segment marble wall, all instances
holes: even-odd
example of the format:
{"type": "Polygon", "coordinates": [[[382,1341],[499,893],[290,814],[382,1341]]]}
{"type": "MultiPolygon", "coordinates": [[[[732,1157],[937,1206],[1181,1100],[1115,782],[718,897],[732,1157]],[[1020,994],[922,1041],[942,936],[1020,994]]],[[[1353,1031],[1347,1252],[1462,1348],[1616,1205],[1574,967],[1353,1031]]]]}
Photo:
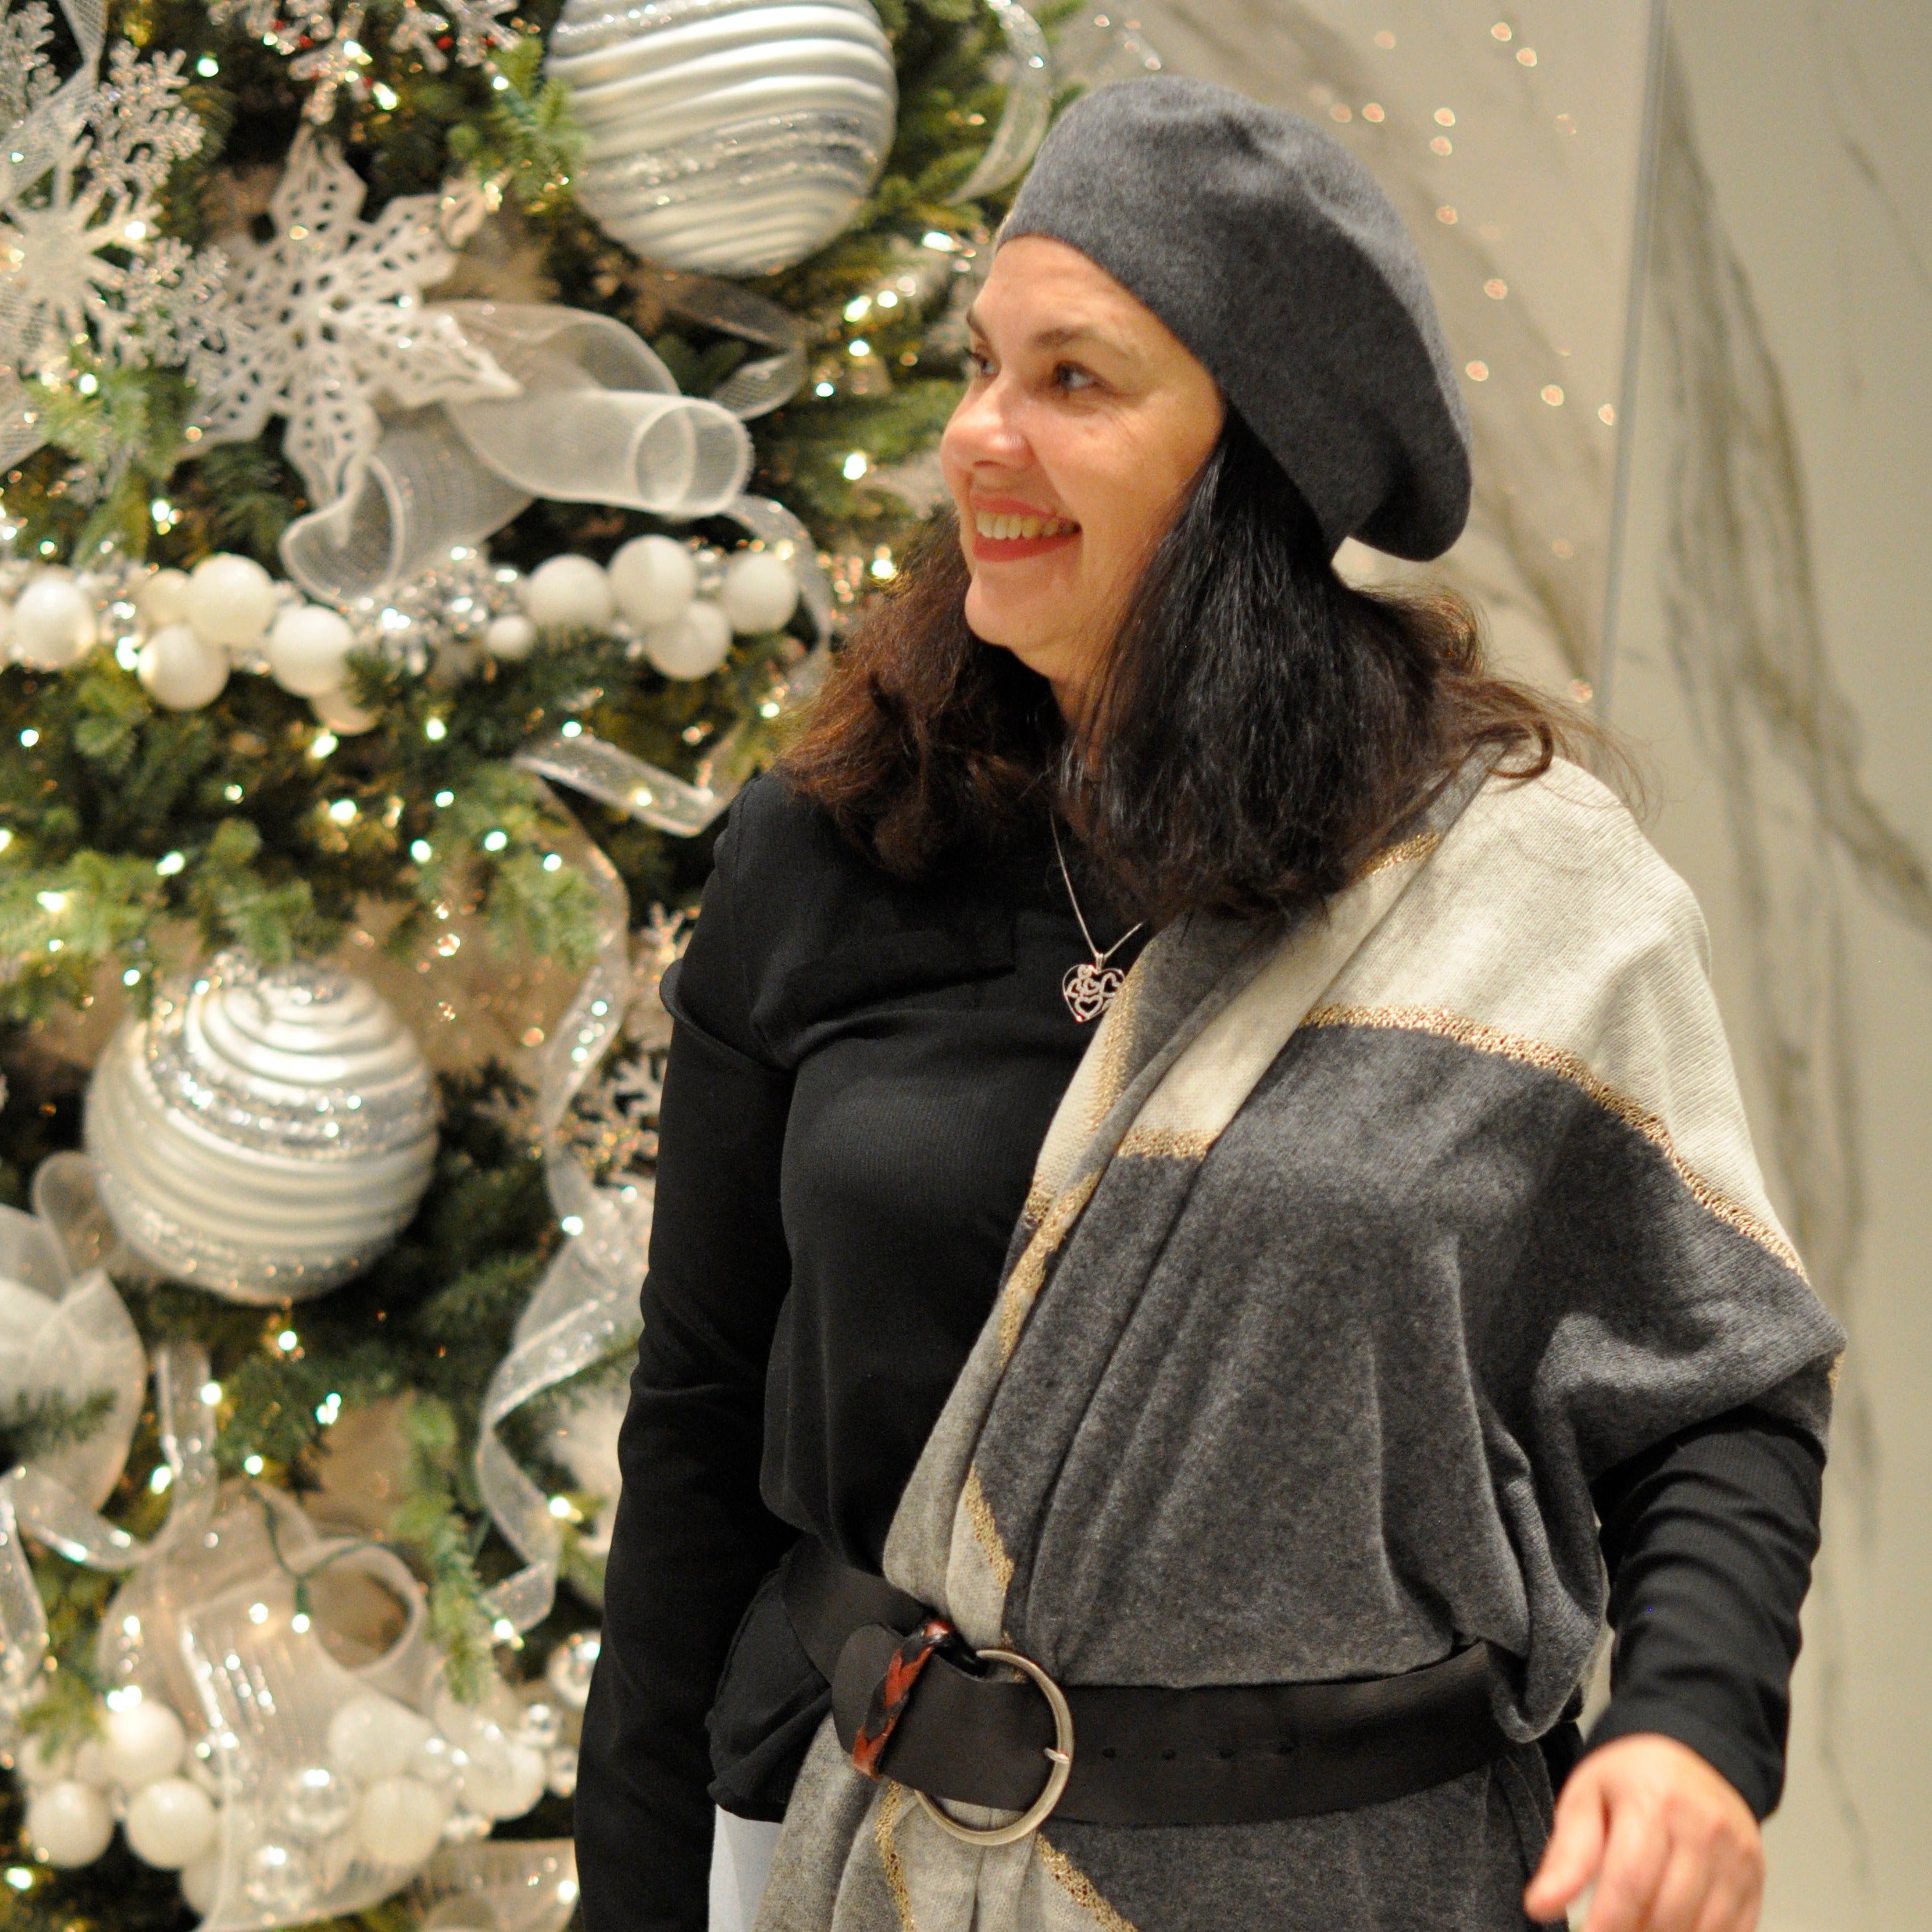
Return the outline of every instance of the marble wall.
{"type": "Polygon", "coordinates": [[[1655,209],[1632,428],[1622,612],[1606,679],[1613,721],[1647,750],[1655,776],[1652,836],[1698,890],[1712,926],[1718,986],[1773,1192],[1819,1286],[1852,1332],[1828,1492],[1827,1544],[1806,1626],[1787,1803],[1771,1828],[1772,1932],[1915,1932],[1932,1921],[1932,1664],[1922,1638],[1932,1568],[1923,1511],[1932,1476],[1931,1200],[1924,1178],[1932,1150],[1932,651],[1927,613],[1932,596],[1932,13],[1909,0],[1673,0],[1662,93],[1655,209]]]}
{"type": "Polygon", "coordinates": [[[1134,14],[1170,68],[1215,77],[1332,122],[1395,195],[1424,247],[1471,402],[1481,474],[1472,526],[1447,571],[1485,603],[1502,654],[1520,669],[1594,701],[1633,744],[1647,776],[1651,835],[1697,891],[1710,922],[1717,980],[1769,1184],[1819,1287],[1852,1332],[1827,1496],[1827,1541],[1806,1623],[1786,1803],[1772,1826],[1768,1932],[1922,1932],[1932,1910],[1932,1656],[1922,1634],[1932,1593],[1932,11],[1920,0],[1682,0],[1475,6],[1461,0],[1159,0],[1134,14]]]}

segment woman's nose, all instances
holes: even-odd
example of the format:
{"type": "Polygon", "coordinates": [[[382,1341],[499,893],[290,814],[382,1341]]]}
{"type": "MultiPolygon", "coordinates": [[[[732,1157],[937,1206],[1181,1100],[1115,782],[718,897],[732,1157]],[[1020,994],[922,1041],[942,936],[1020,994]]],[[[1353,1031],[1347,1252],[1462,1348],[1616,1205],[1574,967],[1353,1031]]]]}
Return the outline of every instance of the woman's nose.
{"type": "Polygon", "coordinates": [[[962,467],[978,462],[995,464],[1006,469],[1024,466],[1031,458],[1026,440],[1014,418],[1010,395],[997,377],[962,396],[944,432],[945,454],[962,467]]]}

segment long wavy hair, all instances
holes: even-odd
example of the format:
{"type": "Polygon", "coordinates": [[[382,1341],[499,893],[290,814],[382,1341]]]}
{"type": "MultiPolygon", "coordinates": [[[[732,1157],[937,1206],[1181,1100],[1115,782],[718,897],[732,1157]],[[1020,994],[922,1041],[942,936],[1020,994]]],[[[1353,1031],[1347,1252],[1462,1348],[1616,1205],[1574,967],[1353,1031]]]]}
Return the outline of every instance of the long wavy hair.
{"type": "Polygon", "coordinates": [[[1336,573],[1309,506],[1246,424],[1230,410],[1220,436],[1142,573],[1080,728],[1066,728],[1046,680],[971,632],[963,610],[969,577],[952,512],[936,517],[908,557],[896,586],[856,624],[780,766],[790,782],[886,871],[909,880],[1036,832],[1050,808],[1077,827],[1126,898],[1158,923],[1194,908],[1246,916],[1301,910],[1335,894],[1472,752],[1493,746],[1510,774],[1527,778],[1600,736],[1587,718],[1486,668],[1480,621],[1454,592],[1360,590],[1336,573]]]}

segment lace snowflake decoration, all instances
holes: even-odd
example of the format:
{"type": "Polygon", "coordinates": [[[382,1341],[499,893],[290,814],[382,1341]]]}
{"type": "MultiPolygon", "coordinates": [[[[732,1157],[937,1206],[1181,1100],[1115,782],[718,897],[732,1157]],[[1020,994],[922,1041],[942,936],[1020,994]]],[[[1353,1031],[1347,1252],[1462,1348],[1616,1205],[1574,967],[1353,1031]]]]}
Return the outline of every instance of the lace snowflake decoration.
{"type": "Polygon", "coordinates": [[[207,340],[202,317],[223,268],[220,257],[197,256],[179,241],[158,236],[158,191],[172,165],[201,146],[201,123],[176,98],[184,84],[179,55],[145,63],[125,42],[113,45],[104,80],[99,74],[100,41],[83,42],[83,67],[62,84],[48,55],[51,14],[38,3],[14,12],[0,2],[0,462],[13,460],[39,443],[22,378],[62,373],[76,348],[113,365],[194,362],[207,340]]]}
{"type": "MultiPolygon", "coordinates": [[[[212,0],[209,15],[218,24],[238,24],[243,31],[291,59],[290,75],[312,86],[304,112],[312,122],[326,124],[334,113],[338,95],[346,90],[358,103],[370,92],[370,57],[363,41],[367,10],[361,0],[355,0],[338,16],[332,0],[212,0]]],[[[517,36],[500,17],[509,10],[514,0],[442,0],[433,8],[414,0],[401,0],[389,45],[436,73],[446,68],[450,47],[460,65],[480,66],[497,49],[510,45],[517,36]]]]}
{"type": "Polygon", "coordinates": [[[305,127],[298,134],[269,208],[273,239],[239,245],[214,314],[224,346],[201,385],[203,434],[212,443],[252,440],[274,416],[286,421],[284,448],[317,507],[337,501],[356,488],[381,434],[379,400],[406,407],[518,393],[518,386],[486,352],[468,341],[451,314],[424,303],[422,292],[448,274],[456,254],[444,231],[459,232],[481,213],[464,191],[395,198],[373,224],[358,218],[364,187],[328,137],[305,127]]]}

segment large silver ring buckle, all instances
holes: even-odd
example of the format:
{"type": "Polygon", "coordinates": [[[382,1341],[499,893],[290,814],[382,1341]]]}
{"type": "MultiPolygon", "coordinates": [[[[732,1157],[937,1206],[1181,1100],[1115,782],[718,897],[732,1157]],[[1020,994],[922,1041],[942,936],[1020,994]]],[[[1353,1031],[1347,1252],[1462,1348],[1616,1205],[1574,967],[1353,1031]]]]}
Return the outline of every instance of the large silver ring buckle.
{"type": "Polygon", "coordinates": [[[1035,1684],[1047,1702],[1054,1723],[1055,1742],[1045,1753],[1051,1767],[1045,1786],[1038,1798],[1018,1817],[1006,1824],[984,1828],[968,1826],[952,1817],[928,1793],[915,1790],[915,1796],[929,1819],[960,1842],[983,1850],[1014,1844],[1036,1832],[1055,1810],[1070,1778],[1074,1752],[1074,1731],[1071,1708],[1061,1689],[1036,1662],[1016,1652],[988,1648],[975,1653],[980,1659],[1010,1665],[1035,1684]]]}

